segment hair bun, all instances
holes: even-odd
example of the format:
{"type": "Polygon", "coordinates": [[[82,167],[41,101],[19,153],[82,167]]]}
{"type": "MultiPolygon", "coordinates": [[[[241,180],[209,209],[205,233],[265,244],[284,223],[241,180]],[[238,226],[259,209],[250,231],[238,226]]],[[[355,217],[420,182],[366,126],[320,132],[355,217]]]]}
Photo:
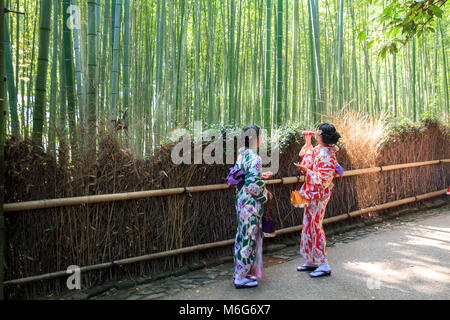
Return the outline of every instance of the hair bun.
{"type": "Polygon", "coordinates": [[[334,126],[330,124],[326,123],[321,124],[317,127],[322,131],[322,139],[325,144],[331,145],[336,144],[341,137],[334,126]]]}

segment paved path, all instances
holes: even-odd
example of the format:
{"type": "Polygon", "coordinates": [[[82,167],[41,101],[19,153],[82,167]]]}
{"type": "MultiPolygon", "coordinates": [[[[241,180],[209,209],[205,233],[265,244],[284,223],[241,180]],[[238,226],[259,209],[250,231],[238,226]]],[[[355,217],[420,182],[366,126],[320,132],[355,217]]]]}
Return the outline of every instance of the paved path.
{"type": "Polygon", "coordinates": [[[259,288],[236,290],[232,281],[233,265],[231,261],[215,267],[202,269],[180,276],[155,281],[136,287],[120,290],[112,289],[90,299],[116,299],[139,300],[164,299],[213,299],[218,300],[263,299],[394,299],[450,299],[450,204],[436,209],[425,209],[376,224],[359,228],[334,236],[327,236],[329,262],[332,269],[331,277],[312,279],[305,273],[296,272],[296,267],[304,262],[298,253],[298,244],[292,246],[278,245],[282,249],[275,252],[266,252],[264,258],[266,279],[259,281],[259,288]]]}
{"type": "Polygon", "coordinates": [[[329,262],[332,268],[332,277],[311,279],[307,273],[298,273],[295,268],[304,261],[300,257],[282,264],[275,265],[266,269],[266,279],[260,281],[259,287],[254,289],[236,290],[233,286],[231,279],[223,280],[194,289],[186,290],[174,295],[165,297],[165,299],[354,299],[450,299],[450,209],[447,207],[437,215],[420,220],[405,223],[370,234],[363,238],[345,243],[337,243],[328,250],[329,262]]]}

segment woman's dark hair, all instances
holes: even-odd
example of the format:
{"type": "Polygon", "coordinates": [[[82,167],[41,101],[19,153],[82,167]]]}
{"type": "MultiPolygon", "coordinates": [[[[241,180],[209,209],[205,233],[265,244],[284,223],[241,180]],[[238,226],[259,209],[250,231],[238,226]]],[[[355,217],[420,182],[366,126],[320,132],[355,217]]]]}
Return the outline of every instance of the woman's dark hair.
{"type": "Polygon", "coordinates": [[[249,125],[244,128],[242,132],[242,137],[244,140],[244,144],[247,149],[250,147],[250,138],[251,136],[253,140],[256,141],[259,139],[260,133],[260,129],[258,126],[254,125],[249,125]]]}
{"type": "Polygon", "coordinates": [[[336,144],[341,137],[339,133],[337,132],[335,127],[333,125],[326,123],[322,123],[324,124],[320,124],[316,129],[321,130],[322,134],[322,140],[325,144],[330,145],[336,144]]]}

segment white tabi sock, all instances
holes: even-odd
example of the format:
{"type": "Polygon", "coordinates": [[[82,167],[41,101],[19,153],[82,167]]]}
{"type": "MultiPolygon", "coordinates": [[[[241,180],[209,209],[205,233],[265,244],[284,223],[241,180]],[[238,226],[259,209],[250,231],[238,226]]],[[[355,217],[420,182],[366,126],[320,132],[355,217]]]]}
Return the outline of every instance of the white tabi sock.
{"type": "Polygon", "coordinates": [[[308,261],[303,265],[306,267],[317,267],[317,265],[309,261],[308,261]]]}
{"type": "Polygon", "coordinates": [[[324,271],[326,272],[330,271],[330,268],[328,264],[322,264],[314,271],[316,272],[320,271],[324,271]]]}
{"type": "Polygon", "coordinates": [[[253,280],[246,278],[241,279],[237,278],[238,279],[235,279],[234,283],[237,285],[241,285],[249,283],[252,283],[257,284],[257,282],[253,280]]]}

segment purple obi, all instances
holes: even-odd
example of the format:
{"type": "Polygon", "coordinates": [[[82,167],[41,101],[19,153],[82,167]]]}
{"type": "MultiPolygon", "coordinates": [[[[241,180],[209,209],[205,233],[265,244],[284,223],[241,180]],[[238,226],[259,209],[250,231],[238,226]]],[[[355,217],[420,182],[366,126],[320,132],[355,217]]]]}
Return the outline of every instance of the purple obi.
{"type": "Polygon", "coordinates": [[[342,177],[343,177],[344,169],[343,167],[338,164],[337,163],[335,171],[342,177]]]}
{"type": "Polygon", "coordinates": [[[245,183],[245,171],[242,169],[238,170],[237,168],[233,167],[234,168],[230,168],[230,171],[227,177],[227,184],[230,188],[231,187],[237,186],[237,188],[240,192],[240,190],[243,186],[245,183]]]}

